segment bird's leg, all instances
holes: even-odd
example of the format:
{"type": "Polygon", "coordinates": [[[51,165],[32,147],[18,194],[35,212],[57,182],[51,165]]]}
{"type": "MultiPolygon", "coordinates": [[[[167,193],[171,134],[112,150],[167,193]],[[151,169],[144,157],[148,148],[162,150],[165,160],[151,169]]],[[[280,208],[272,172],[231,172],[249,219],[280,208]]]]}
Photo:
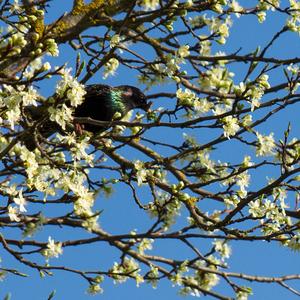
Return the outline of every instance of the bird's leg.
{"type": "Polygon", "coordinates": [[[82,135],[83,133],[84,128],[84,124],[81,124],[75,121],[74,120],[74,125],[75,133],[78,135],[82,135]]]}

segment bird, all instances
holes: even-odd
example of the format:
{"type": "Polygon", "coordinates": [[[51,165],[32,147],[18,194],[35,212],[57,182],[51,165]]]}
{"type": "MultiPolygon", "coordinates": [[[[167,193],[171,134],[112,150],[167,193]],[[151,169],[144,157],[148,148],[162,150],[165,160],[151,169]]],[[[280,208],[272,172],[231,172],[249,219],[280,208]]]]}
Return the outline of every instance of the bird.
{"type": "MultiPolygon", "coordinates": [[[[129,85],[122,85],[114,87],[102,84],[94,84],[90,85],[86,85],[85,88],[86,93],[84,96],[83,102],[75,108],[73,115],[76,118],[89,118],[98,121],[113,121],[118,112],[120,119],[126,115],[130,111],[134,109],[141,109],[145,111],[149,110],[151,103],[147,103],[147,98],[143,92],[139,88],[129,85]]],[[[47,138],[53,134],[62,130],[59,125],[47,118],[47,110],[42,106],[30,106],[25,107],[24,111],[31,121],[35,122],[45,118],[46,119],[39,129],[39,133],[43,138],[47,138]]],[[[74,128],[77,133],[82,134],[83,130],[96,134],[106,129],[105,126],[81,122],[74,122],[74,128]]],[[[23,137],[23,141],[28,150],[33,151],[37,146],[32,134],[28,134],[23,137]]],[[[67,100],[65,104],[69,105],[67,100]]]]}
{"type": "MultiPolygon", "coordinates": [[[[141,90],[133,86],[125,85],[118,86],[114,88],[107,85],[95,84],[97,85],[90,85],[86,87],[86,94],[83,103],[76,108],[74,113],[74,117],[88,117],[95,120],[104,121],[112,121],[117,111],[123,117],[131,110],[137,108],[143,109],[145,111],[149,110],[150,105],[147,101],[147,98],[141,90]]],[[[99,132],[99,126],[90,124],[84,124],[84,129],[90,132],[96,133],[99,132]]]]}

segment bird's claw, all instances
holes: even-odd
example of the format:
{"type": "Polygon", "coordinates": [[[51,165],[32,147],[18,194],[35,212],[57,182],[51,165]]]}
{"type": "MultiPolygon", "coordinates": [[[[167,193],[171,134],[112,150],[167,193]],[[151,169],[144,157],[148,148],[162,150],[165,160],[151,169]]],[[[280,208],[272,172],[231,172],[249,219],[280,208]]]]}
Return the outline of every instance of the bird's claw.
{"type": "Polygon", "coordinates": [[[83,134],[84,126],[85,125],[75,122],[74,123],[75,132],[77,135],[81,135],[83,134]]]}

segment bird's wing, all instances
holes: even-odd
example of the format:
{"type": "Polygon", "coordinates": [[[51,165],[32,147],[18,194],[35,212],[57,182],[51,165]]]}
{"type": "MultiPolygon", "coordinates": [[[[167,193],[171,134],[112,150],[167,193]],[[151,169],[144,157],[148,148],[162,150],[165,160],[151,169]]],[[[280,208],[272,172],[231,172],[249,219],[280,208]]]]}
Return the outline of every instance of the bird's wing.
{"type": "Polygon", "coordinates": [[[112,89],[109,85],[95,84],[91,85],[87,85],[85,88],[86,92],[85,99],[90,99],[94,98],[95,99],[100,99],[101,97],[105,97],[105,95],[109,95],[112,89]]]}
{"type": "Polygon", "coordinates": [[[48,109],[43,106],[34,106],[32,105],[24,107],[24,110],[25,114],[31,118],[31,120],[36,121],[46,113],[47,110],[48,109]]]}
{"type": "MultiPolygon", "coordinates": [[[[111,120],[113,114],[111,104],[111,92],[113,88],[107,85],[96,84],[94,85],[89,85],[85,88],[87,93],[85,94],[83,103],[76,108],[74,114],[75,117],[88,117],[96,120],[107,121],[111,120]]],[[[86,124],[85,127],[86,130],[91,131],[99,131],[99,126],[91,126],[88,124],[86,124]],[[91,127],[95,127],[95,130],[93,128],[91,127]]]]}

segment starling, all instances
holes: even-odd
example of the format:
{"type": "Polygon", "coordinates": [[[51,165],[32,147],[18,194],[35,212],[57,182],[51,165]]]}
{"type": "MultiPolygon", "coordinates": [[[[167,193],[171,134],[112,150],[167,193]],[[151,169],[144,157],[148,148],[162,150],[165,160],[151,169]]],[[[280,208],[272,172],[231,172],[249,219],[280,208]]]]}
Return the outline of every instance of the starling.
{"type": "MultiPolygon", "coordinates": [[[[97,84],[86,86],[86,93],[82,104],[75,108],[74,117],[90,118],[99,121],[112,121],[116,113],[119,113],[122,118],[132,109],[139,108],[147,111],[151,104],[146,102],[146,97],[142,91],[134,86],[124,85],[113,87],[107,85],[97,84]]],[[[56,132],[61,130],[56,123],[49,120],[44,122],[44,124],[40,127],[39,132],[45,139],[56,132]]],[[[37,121],[46,116],[45,109],[41,106],[38,107],[30,106],[25,108],[25,113],[29,116],[32,121],[37,121]]],[[[77,132],[81,133],[83,129],[93,133],[97,133],[106,128],[102,126],[91,124],[75,123],[75,128],[77,132]]],[[[26,146],[31,152],[36,148],[36,144],[31,135],[26,135],[23,139],[26,146]]]]}
{"type": "MultiPolygon", "coordinates": [[[[86,87],[86,94],[83,103],[76,108],[74,114],[75,117],[88,117],[95,120],[104,121],[111,121],[117,112],[123,117],[131,110],[136,108],[140,108],[146,111],[149,109],[149,105],[146,100],[146,96],[137,88],[132,86],[124,85],[116,87],[112,87],[105,85],[96,84],[94,85],[90,85],[86,87]]],[[[100,130],[99,126],[88,124],[84,124],[84,129],[91,132],[96,133],[100,130]]]]}

